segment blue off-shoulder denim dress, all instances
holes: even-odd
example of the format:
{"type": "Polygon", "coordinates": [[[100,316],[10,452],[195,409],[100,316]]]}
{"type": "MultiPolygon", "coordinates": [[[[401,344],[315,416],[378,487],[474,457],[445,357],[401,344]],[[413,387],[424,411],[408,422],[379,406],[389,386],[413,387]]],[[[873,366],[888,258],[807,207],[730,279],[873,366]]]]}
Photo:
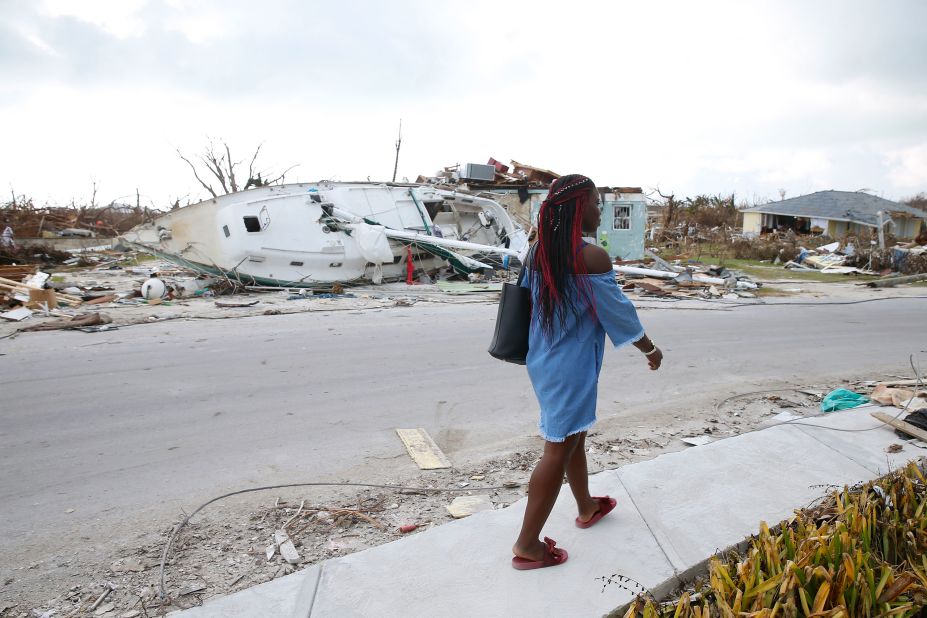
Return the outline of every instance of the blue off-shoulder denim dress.
{"type": "MultiPolygon", "coordinates": [[[[645,334],[635,308],[618,287],[613,272],[573,277],[587,277],[595,308],[595,317],[590,312],[581,310],[579,315],[568,312],[563,326],[555,319],[552,331],[548,336],[541,327],[537,306],[538,286],[541,279],[528,266],[521,286],[532,289],[533,304],[526,367],[540,406],[540,435],[549,442],[562,442],[570,435],[589,430],[596,421],[597,384],[603,358],[606,333],[616,348],[638,340],[645,334]]],[[[578,294],[573,285],[574,297],[578,294]]]]}

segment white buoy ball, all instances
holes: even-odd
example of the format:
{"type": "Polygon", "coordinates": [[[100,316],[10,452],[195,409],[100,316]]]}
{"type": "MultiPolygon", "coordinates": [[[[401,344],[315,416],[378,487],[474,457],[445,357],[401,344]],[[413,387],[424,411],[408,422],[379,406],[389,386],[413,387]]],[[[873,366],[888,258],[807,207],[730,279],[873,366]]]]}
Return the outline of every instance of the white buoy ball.
{"type": "Polygon", "coordinates": [[[151,277],[142,284],[141,289],[141,296],[146,299],[163,298],[166,294],[167,290],[165,284],[159,279],[155,277],[151,277]]]}

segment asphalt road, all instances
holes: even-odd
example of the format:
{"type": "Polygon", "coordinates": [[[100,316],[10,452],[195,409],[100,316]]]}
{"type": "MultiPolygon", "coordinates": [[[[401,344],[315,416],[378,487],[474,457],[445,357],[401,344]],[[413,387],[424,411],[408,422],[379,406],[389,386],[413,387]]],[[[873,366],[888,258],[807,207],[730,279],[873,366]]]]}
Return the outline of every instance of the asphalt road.
{"type": "MultiPolygon", "coordinates": [[[[495,316],[495,305],[468,304],[176,322],[138,326],[97,334],[70,332],[33,333],[0,342],[0,517],[4,533],[0,542],[0,564],[11,566],[58,551],[63,538],[95,542],[154,521],[165,527],[182,507],[188,510],[220,493],[251,486],[322,479],[385,481],[412,466],[393,430],[398,427],[425,427],[453,461],[484,456],[535,434],[536,404],[523,368],[495,361],[485,353],[495,316]]],[[[773,386],[890,372],[909,373],[907,355],[927,352],[927,299],[902,299],[843,306],[750,307],[723,311],[647,310],[640,312],[650,335],[666,352],[665,368],[652,373],[635,349],[608,350],[600,386],[600,417],[678,412],[706,406],[729,394],[773,386]]]]}

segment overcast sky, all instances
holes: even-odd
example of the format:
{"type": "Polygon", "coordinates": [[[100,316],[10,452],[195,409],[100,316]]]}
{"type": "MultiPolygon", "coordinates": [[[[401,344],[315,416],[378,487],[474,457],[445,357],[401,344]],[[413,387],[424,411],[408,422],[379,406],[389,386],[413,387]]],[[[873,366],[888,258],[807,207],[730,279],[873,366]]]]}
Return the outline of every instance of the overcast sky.
{"type": "Polygon", "coordinates": [[[390,180],[399,119],[404,124],[398,179],[430,173],[454,163],[516,160],[563,173],[585,173],[601,185],[640,186],[683,195],[731,193],[752,202],[826,189],[868,189],[893,200],[927,190],[927,5],[923,0],[741,1],[421,1],[151,0],[0,0],[0,188],[58,203],[87,200],[95,178],[102,203],[141,191],[145,202],[163,206],[176,197],[195,201],[205,196],[175,152],[199,153],[210,136],[227,140],[237,158],[247,159],[260,142],[266,171],[297,165],[287,180],[390,180]]]}

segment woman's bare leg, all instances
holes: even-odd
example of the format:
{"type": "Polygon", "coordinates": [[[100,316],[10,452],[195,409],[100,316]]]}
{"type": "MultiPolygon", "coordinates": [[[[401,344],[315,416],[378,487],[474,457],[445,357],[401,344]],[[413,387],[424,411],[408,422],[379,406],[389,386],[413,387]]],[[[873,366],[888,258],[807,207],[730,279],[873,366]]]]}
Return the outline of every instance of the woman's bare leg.
{"type": "Polygon", "coordinates": [[[589,491],[587,462],[585,448],[585,442],[586,432],[582,432],[575,448],[567,463],[566,474],[570,487],[577,504],[578,514],[581,521],[587,521],[598,511],[599,505],[591,496],[589,491]]]}
{"type": "Polygon", "coordinates": [[[542,457],[531,475],[528,492],[528,501],[520,534],[513,548],[513,552],[516,556],[531,560],[542,560],[544,553],[544,545],[540,538],[540,533],[550,514],[562,485],[567,466],[583,433],[567,437],[563,443],[546,442],[542,457]]]}

